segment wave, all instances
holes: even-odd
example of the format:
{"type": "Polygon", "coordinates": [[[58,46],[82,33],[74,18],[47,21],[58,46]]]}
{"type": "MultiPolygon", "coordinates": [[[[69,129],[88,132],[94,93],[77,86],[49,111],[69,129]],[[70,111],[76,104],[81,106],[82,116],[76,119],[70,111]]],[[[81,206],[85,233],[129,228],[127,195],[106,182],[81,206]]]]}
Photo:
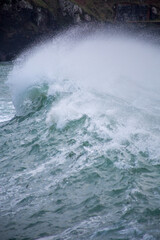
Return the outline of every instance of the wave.
{"type": "Polygon", "coordinates": [[[12,238],[31,239],[153,239],[158,239],[159,233],[159,182],[160,150],[159,146],[160,138],[160,85],[159,80],[160,48],[153,43],[139,38],[130,33],[101,28],[93,30],[89,25],[70,29],[22,54],[17,60],[12,71],[9,76],[8,82],[16,112],[16,117],[10,121],[1,125],[1,169],[2,193],[1,197],[2,227],[6,239],[12,238]]]}
{"type": "Polygon", "coordinates": [[[160,87],[159,80],[160,70],[159,66],[160,58],[160,49],[156,45],[134,37],[132,35],[121,32],[116,33],[111,30],[96,30],[93,32],[87,27],[84,29],[78,27],[69,30],[48,41],[37,46],[19,57],[9,78],[9,84],[14,100],[23,92],[36,84],[48,83],[53,92],[57,91],[66,92],[72,92],[79,87],[82,91],[95,91],[99,93],[106,93],[125,100],[137,106],[148,107],[149,103],[153,107],[159,99],[160,87]]]}
{"type": "Polygon", "coordinates": [[[150,153],[154,159],[159,155],[157,143],[159,140],[158,134],[160,131],[159,125],[160,119],[160,85],[159,81],[160,71],[160,51],[159,47],[148,41],[133,37],[133,35],[125,32],[116,32],[112,30],[98,29],[92,31],[88,25],[84,28],[80,27],[73,28],[38,46],[20,56],[16,63],[8,81],[11,90],[16,111],[18,116],[22,116],[32,112],[38,111],[42,107],[46,107],[46,122],[48,126],[55,124],[57,128],[61,129],[74,121],[85,119],[85,126],[87,131],[105,139],[110,143],[107,147],[116,147],[127,144],[127,141],[132,142],[136,146],[134,150],[142,148],[144,152],[150,149],[150,153]]]}

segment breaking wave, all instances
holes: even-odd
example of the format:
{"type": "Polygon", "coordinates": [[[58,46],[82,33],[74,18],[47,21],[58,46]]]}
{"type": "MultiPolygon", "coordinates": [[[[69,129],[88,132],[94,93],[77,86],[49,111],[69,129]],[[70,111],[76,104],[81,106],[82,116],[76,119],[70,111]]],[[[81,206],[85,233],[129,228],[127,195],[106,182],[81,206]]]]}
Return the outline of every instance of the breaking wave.
{"type": "MultiPolygon", "coordinates": [[[[15,230],[8,228],[4,235],[18,236],[22,238],[67,239],[157,239],[160,233],[158,227],[159,217],[159,176],[160,152],[159,144],[160,140],[160,48],[148,40],[144,40],[130,33],[105,29],[94,30],[86,26],[74,28],[60,34],[47,42],[38,45],[20,56],[15,63],[13,69],[8,78],[8,82],[16,112],[16,117],[2,127],[2,132],[6,134],[2,151],[6,160],[7,169],[7,177],[1,178],[5,189],[12,189],[7,193],[3,192],[5,198],[3,210],[14,213],[16,217],[13,225],[15,230]],[[13,206],[8,209],[7,204],[11,201],[13,206]],[[21,226],[17,216],[21,216],[21,226]],[[15,190],[17,195],[13,198],[15,190]],[[8,162],[12,158],[12,163],[8,162]],[[6,181],[10,177],[11,181],[6,181]]],[[[7,229],[7,221],[2,224],[7,229]]]]}

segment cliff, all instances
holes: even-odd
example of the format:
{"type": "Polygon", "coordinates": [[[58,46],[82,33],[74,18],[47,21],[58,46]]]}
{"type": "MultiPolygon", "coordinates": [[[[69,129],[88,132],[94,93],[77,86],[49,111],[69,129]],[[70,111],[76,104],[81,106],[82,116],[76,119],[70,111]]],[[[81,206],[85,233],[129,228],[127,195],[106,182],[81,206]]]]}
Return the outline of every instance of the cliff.
{"type": "Polygon", "coordinates": [[[160,1],[158,0],[70,0],[73,2],[77,4],[85,11],[96,18],[97,20],[104,21],[114,22],[119,21],[129,22],[133,21],[138,22],[160,22],[160,1]]]}
{"type": "Polygon", "coordinates": [[[115,23],[119,22],[136,23],[160,23],[160,0],[0,0],[0,61],[4,61],[13,59],[25,48],[36,41],[45,36],[52,35],[57,31],[72,24],[78,23],[81,21],[90,21],[94,20],[115,23]]]}
{"type": "Polygon", "coordinates": [[[0,0],[0,61],[7,61],[15,58],[22,50],[41,38],[45,36],[52,35],[60,29],[72,24],[79,22],[83,20],[90,21],[91,17],[86,14],[80,7],[74,3],[67,0],[0,0]]]}

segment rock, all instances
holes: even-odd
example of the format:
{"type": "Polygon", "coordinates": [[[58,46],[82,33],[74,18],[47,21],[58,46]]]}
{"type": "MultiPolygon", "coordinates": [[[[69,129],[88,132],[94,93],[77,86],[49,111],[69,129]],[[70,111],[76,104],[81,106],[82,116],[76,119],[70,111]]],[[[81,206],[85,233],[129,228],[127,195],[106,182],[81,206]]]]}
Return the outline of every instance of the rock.
{"type": "Polygon", "coordinates": [[[78,5],[87,13],[91,16],[97,19],[97,20],[109,22],[115,22],[115,21],[117,14],[127,15],[129,16],[126,19],[125,17],[121,18],[121,15],[120,17],[124,22],[128,20],[128,21],[132,21],[132,19],[136,19],[136,21],[144,20],[149,22],[152,20],[159,22],[160,20],[160,1],[154,0],[103,0],[71,0],[73,3],[78,5]],[[122,6],[124,10],[119,12],[118,13],[118,8],[119,10],[122,6]],[[131,16],[128,9],[133,9],[131,16]],[[127,13],[123,14],[123,12],[126,9],[127,13]],[[146,13],[144,10],[143,12],[143,8],[146,9],[146,13]],[[136,12],[134,10],[137,8],[136,12]],[[140,8],[142,8],[141,12],[140,8]],[[129,17],[130,14],[130,18],[129,17]]]}
{"type": "Polygon", "coordinates": [[[78,13],[74,15],[74,22],[76,23],[80,23],[81,22],[81,18],[79,14],[78,13]]]}
{"type": "Polygon", "coordinates": [[[93,19],[90,18],[92,17],[87,14],[86,15],[85,13],[84,18],[87,22],[89,22],[93,19]]]}
{"type": "Polygon", "coordinates": [[[25,9],[29,9],[33,10],[33,5],[32,5],[28,2],[24,0],[20,0],[22,1],[19,1],[19,7],[23,9],[24,8],[25,9]]]}
{"type": "Polygon", "coordinates": [[[69,0],[6,0],[0,0],[0,61],[8,60],[12,59],[20,53],[23,49],[27,47],[31,44],[44,36],[52,34],[56,31],[72,24],[77,24],[83,21],[91,21],[92,18],[78,5],[73,2],[69,0]]]}
{"type": "Polygon", "coordinates": [[[72,17],[74,5],[73,3],[67,0],[59,0],[59,5],[63,16],[64,16],[68,15],[72,17]]]}
{"type": "Polygon", "coordinates": [[[0,2],[0,61],[9,60],[13,59],[19,53],[30,44],[32,43],[44,35],[49,34],[53,32],[57,29],[57,25],[56,14],[53,13],[58,10],[52,8],[50,5],[44,4],[42,8],[41,1],[31,0],[4,0],[0,2]]]}

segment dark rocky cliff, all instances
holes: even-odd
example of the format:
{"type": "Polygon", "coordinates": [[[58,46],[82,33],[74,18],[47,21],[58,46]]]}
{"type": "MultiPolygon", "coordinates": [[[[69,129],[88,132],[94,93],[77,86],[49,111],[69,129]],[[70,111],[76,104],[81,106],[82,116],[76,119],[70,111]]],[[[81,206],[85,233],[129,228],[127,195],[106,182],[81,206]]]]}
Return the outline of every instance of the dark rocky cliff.
{"type": "Polygon", "coordinates": [[[0,61],[4,61],[14,59],[17,54],[34,42],[48,35],[52,35],[57,31],[71,24],[79,23],[81,21],[90,21],[94,19],[99,21],[120,22],[141,22],[145,23],[152,22],[160,23],[160,0],[0,0],[0,61]]]}
{"type": "Polygon", "coordinates": [[[103,21],[108,21],[113,22],[118,21],[137,21],[135,22],[143,21],[147,22],[152,21],[160,21],[160,1],[158,0],[70,0],[73,2],[79,5],[83,10],[87,12],[98,20],[103,21]],[[122,17],[117,19],[117,15],[122,15],[120,16],[122,17]]]}
{"type": "Polygon", "coordinates": [[[14,59],[17,54],[30,44],[31,44],[43,37],[48,35],[53,34],[58,30],[67,26],[78,22],[82,20],[88,21],[92,18],[88,15],[77,5],[67,0],[0,0],[0,61],[4,61],[14,59]]]}

